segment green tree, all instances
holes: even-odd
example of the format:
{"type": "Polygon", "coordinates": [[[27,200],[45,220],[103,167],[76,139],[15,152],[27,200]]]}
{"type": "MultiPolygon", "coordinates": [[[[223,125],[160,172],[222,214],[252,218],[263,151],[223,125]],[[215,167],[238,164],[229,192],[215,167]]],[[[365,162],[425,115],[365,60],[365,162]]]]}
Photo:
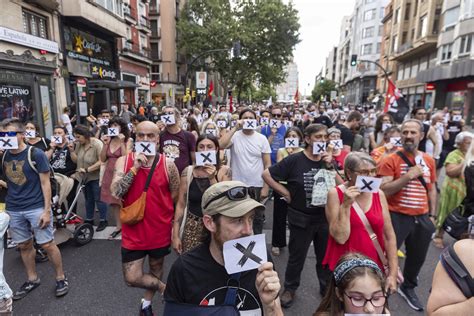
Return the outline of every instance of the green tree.
{"type": "Polygon", "coordinates": [[[320,100],[321,96],[325,96],[330,97],[331,91],[337,91],[335,82],[331,80],[323,79],[325,80],[317,80],[315,86],[312,91],[311,96],[312,102],[316,102],[320,100]]]}
{"type": "Polygon", "coordinates": [[[299,41],[299,22],[297,12],[291,3],[286,4],[281,0],[254,1],[250,0],[234,0],[230,6],[230,0],[189,0],[185,5],[177,27],[179,36],[178,44],[181,51],[187,55],[189,60],[205,51],[219,49],[231,48],[234,41],[241,41],[241,56],[237,58],[231,58],[230,54],[220,51],[204,56],[212,61],[207,66],[207,70],[219,72],[223,78],[223,86],[233,88],[235,95],[239,101],[243,92],[247,91],[249,86],[258,81],[262,85],[274,85],[280,83],[284,77],[283,67],[291,61],[293,49],[299,41]]]}

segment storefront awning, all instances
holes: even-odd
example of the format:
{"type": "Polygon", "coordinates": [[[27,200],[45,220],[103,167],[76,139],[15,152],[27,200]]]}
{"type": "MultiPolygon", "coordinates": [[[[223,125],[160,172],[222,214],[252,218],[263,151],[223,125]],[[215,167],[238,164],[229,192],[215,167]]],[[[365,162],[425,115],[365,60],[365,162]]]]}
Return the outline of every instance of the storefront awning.
{"type": "Polygon", "coordinates": [[[468,60],[464,60],[451,64],[445,65],[441,65],[422,71],[418,73],[416,78],[417,82],[433,82],[437,81],[454,79],[459,78],[474,76],[474,60],[468,60]]]}
{"type": "Polygon", "coordinates": [[[107,88],[115,90],[118,89],[131,88],[135,88],[139,87],[139,85],[135,83],[129,81],[119,80],[115,81],[109,80],[89,80],[88,83],[90,88],[101,88],[99,87],[107,88]]]}

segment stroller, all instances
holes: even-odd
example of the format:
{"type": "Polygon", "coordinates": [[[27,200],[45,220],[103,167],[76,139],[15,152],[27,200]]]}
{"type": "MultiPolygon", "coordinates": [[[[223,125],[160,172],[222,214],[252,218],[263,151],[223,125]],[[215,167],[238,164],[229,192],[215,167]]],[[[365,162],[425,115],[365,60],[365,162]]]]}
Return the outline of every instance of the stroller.
{"type": "Polygon", "coordinates": [[[93,239],[94,230],[92,225],[84,222],[84,220],[78,215],[72,211],[82,191],[85,187],[85,182],[83,177],[80,179],[74,200],[67,208],[64,207],[66,200],[74,185],[74,180],[71,178],[61,174],[56,173],[54,176],[56,180],[56,193],[53,198],[52,205],[54,220],[54,239],[57,245],[65,242],[72,238],[76,244],[76,245],[81,246],[85,245],[93,239]]]}

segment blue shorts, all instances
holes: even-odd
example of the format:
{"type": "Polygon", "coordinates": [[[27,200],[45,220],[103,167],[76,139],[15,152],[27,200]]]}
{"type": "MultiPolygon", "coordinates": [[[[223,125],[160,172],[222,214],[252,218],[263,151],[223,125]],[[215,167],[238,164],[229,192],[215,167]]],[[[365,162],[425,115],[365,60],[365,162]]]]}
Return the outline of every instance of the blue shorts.
{"type": "Polygon", "coordinates": [[[40,217],[43,212],[44,208],[38,208],[33,210],[25,211],[7,211],[8,215],[10,215],[10,231],[12,239],[16,244],[22,243],[29,240],[34,236],[37,243],[41,245],[49,242],[54,239],[53,228],[53,217],[51,212],[51,221],[49,225],[43,229],[38,226],[40,217]]]}

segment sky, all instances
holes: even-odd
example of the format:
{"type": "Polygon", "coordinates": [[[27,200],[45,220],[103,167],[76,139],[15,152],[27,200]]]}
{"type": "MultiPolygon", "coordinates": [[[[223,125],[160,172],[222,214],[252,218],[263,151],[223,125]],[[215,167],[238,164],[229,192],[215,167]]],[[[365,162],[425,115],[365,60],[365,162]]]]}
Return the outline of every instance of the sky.
{"type": "Polygon", "coordinates": [[[338,45],[339,40],[341,23],[343,16],[350,15],[354,8],[355,0],[292,0],[293,4],[299,12],[300,22],[300,38],[301,42],[296,46],[294,53],[294,60],[298,66],[299,76],[299,90],[301,94],[309,95],[314,86],[315,78],[324,66],[326,58],[333,47],[338,45]]]}

